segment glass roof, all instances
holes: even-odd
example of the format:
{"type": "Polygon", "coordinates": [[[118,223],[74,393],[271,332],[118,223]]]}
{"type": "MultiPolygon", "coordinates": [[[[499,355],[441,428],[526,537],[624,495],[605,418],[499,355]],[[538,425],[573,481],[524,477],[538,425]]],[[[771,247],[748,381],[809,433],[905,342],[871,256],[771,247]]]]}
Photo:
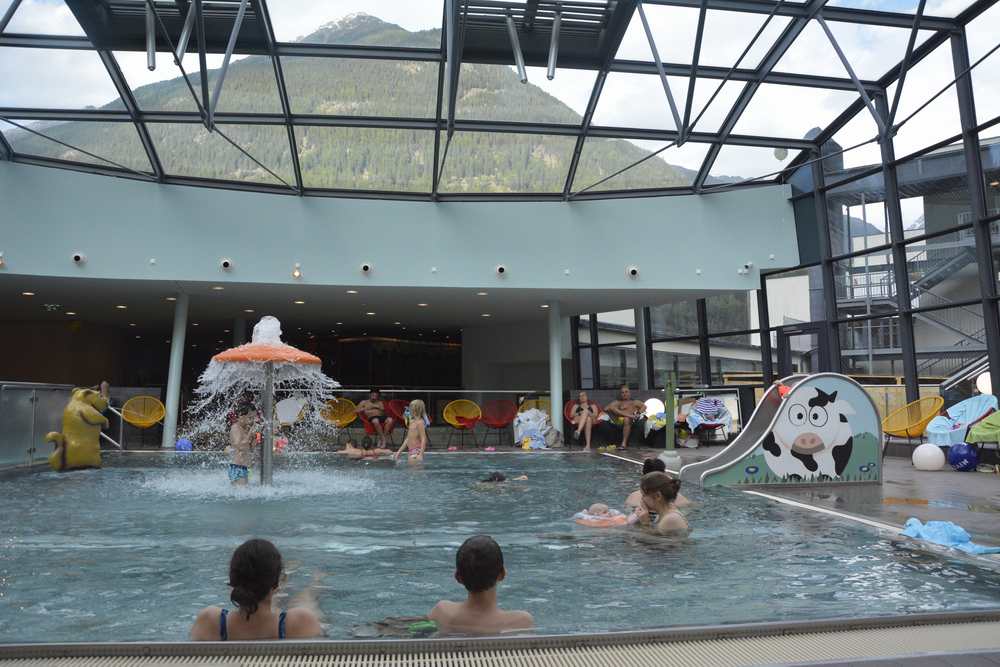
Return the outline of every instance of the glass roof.
{"type": "MultiPolygon", "coordinates": [[[[891,104],[911,36],[917,45],[903,88],[896,123],[918,110],[893,139],[897,157],[959,132],[955,86],[921,109],[921,105],[955,78],[948,36],[966,23],[972,63],[996,46],[999,0],[927,0],[918,31],[912,34],[919,0],[648,0],[642,4],[654,43],[649,41],[635,0],[522,1],[514,0],[454,0],[454,17],[446,17],[444,0],[213,0],[203,45],[193,34],[179,65],[174,58],[189,3],[155,0],[155,67],[149,68],[145,22],[146,0],[114,0],[96,11],[83,0],[0,0],[0,157],[151,180],[327,196],[382,196],[430,200],[517,196],[552,200],[615,197],[634,190],[647,194],[693,193],[785,181],[820,148],[815,141],[831,139],[842,148],[868,142],[844,155],[844,166],[858,168],[879,162],[878,127],[864,108],[854,75],[870,96],[884,90],[891,104]],[[554,77],[547,72],[555,11],[563,11],[554,77]],[[521,82],[506,22],[508,14],[515,24],[527,82],[521,82]],[[230,59],[225,56],[241,1],[248,4],[230,59]],[[203,89],[201,59],[208,73],[203,89]]],[[[1000,50],[973,71],[979,123],[1000,114],[1000,50]]]]}

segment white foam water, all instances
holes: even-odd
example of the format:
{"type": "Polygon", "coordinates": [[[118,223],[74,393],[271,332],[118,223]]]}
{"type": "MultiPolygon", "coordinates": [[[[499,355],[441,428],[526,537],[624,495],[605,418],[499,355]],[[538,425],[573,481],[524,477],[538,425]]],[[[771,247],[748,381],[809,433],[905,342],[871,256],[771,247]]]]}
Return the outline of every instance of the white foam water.
{"type": "Polygon", "coordinates": [[[241,486],[231,484],[227,475],[227,464],[220,464],[217,470],[177,470],[165,469],[147,474],[139,484],[145,491],[190,499],[285,499],[314,496],[350,495],[372,491],[376,484],[370,479],[328,470],[274,470],[274,485],[260,486],[252,470],[249,484],[241,486]]]}

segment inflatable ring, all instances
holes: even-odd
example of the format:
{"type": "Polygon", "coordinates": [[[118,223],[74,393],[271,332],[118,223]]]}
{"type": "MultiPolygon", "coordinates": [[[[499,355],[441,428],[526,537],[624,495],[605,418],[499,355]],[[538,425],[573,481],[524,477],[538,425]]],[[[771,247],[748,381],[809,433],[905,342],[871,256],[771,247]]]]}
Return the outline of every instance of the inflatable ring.
{"type": "Polygon", "coordinates": [[[597,528],[606,528],[623,526],[627,524],[627,517],[623,514],[615,510],[610,510],[610,515],[594,515],[587,512],[579,512],[574,515],[574,522],[580,525],[597,528]]]}

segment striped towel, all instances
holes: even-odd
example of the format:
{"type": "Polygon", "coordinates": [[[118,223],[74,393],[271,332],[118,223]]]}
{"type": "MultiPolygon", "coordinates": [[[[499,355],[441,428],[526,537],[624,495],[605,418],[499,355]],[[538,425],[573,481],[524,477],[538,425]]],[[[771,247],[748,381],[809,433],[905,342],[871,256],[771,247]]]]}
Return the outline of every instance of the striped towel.
{"type": "Polygon", "coordinates": [[[708,419],[714,419],[721,411],[723,407],[723,403],[720,399],[713,397],[701,397],[695,403],[693,409],[708,419]]]}

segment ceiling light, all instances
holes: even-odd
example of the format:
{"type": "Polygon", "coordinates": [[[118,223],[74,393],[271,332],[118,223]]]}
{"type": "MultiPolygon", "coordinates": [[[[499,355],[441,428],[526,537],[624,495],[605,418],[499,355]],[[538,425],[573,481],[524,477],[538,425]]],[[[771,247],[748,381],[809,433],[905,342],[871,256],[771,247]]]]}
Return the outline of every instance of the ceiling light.
{"type": "Polygon", "coordinates": [[[166,301],[173,302],[177,300],[177,298],[176,297],[170,296],[171,297],[166,297],[166,301]]]}
{"type": "Polygon", "coordinates": [[[304,305],[306,301],[302,300],[296,300],[292,302],[297,305],[304,305]]]}
{"type": "Polygon", "coordinates": [[[374,316],[377,314],[374,312],[366,312],[366,315],[369,316],[374,316]]]}
{"type": "Polygon", "coordinates": [[[418,303],[417,306],[420,307],[426,307],[429,305],[426,303],[418,303]]]}
{"type": "Polygon", "coordinates": [[[399,326],[397,325],[401,325],[401,322],[397,321],[392,324],[399,326]]]}
{"type": "Polygon", "coordinates": [[[988,184],[992,187],[1000,187],[1000,180],[996,180],[991,182],[988,184]]]}
{"type": "Polygon", "coordinates": [[[488,293],[484,291],[479,291],[481,292],[477,292],[477,296],[487,296],[488,294],[488,293]]]}
{"type": "Polygon", "coordinates": [[[541,303],[540,308],[544,309],[548,309],[550,307],[549,304],[542,304],[541,303]]]}
{"type": "Polygon", "coordinates": [[[34,292],[30,292],[26,291],[21,293],[24,296],[34,296],[35,294],[34,292]]]}
{"type": "Polygon", "coordinates": [[[491,317],[491,314],[489,313],[484,313],[480,315],[486,318],[491,317]]]}
{"type": "Polygon", "coordinates": [[[343,324],[343,323],[338,321],[338,322],[334,323],[339,326],[343,324]]]}
{"type": "Polygon", "coordinates": [[[232,332],[228,329],[224,329],[224,333],[229,333],[232,332]]]}
{"type": "Polygon", "coordinates": [[[141,339],[141,335],[136,335],[135,338],[137,339],[141,339]]]}
{"type": "Polygon", "coordinates": [[[64,313],[69,316],[75,316],[76,314],[76,312],[72,311],[68,311],[64,313]]]}
{"type": "Polygon", "coordinates": [[[136,325],[136,323],[129,323],[130,328],[131,327],[135,327],[136,325]]]}
{"type": "Polygon", "coordinates": [[[211,289],[214,291],[223,291],[225,288],[222,286],[213,286],[211,289]]]}
{"type": "Polygon", "coordinates": [[[116,305],[115,308],[118,309],[123,310],[127,309],[127,306],[125,305],[116,305]]]}
{"type": "Polygon", "coordinates": [[[248,313],[252,313],[256,312],[252,309],[244,309],[244,311],[242,312],[248,313]]]}
{"type": "Polygon", "coordinates": [[[293,269],[291,273],[292,278],[296,279],[300,279],[302,277],[301,266],[299,263],[295,263],[293,269]]]}
{"type": "Polygon", "coordinates": [[[357,294],[358,292],[357,290],[349,289],[345,291],[348,294],[357,294]]]}
{"type": "Polygon", "coordinates": [[[195,327],[199,326],[199,323],[195,323],[197,322],[191,324],[193,325],[191,326],[195,326],[195,327]]]}

